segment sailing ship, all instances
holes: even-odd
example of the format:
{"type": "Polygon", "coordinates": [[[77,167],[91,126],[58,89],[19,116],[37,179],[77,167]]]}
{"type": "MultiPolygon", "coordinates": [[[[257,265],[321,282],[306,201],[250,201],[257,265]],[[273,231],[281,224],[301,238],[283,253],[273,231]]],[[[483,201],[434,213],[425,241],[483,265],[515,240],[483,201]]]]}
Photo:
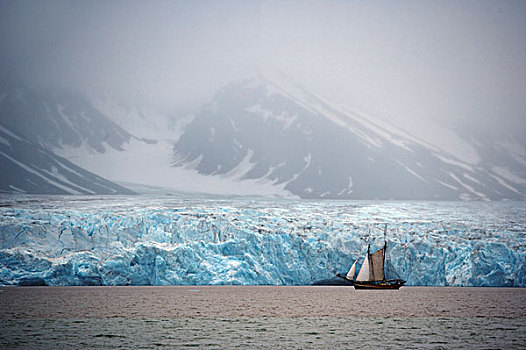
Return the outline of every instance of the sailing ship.
{"type": "Polygon", "coordinates": [[[337,276],[346,280],[353,282],[355,289],[398,289],[405,284],[406,281],[402,279],[387,279],[385,271],[385,257],[387,245],[386,241],[382,249],[370,254],[370,244],[369,246],[361,268],[355,280],[354,276],[356,272],[356,265],[357,261],[354,262],[346,276],[342,276],[341,274],[337,274],[337,276]]]}

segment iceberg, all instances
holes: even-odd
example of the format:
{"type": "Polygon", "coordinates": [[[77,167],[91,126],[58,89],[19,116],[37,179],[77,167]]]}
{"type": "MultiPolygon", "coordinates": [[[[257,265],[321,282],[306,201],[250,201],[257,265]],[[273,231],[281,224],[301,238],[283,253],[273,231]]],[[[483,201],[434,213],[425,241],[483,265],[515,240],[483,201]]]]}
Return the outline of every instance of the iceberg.
{"type": "Polygon", "coordinates": [[[105,285],[309,285],[345,272],[353,261],[363,256],[369,244],[372,250],[384,246],[384,226],[387,225],[387,254],[389,262],[409,286],[493,286],[526,287],[526,202],[425,202],[309,201],[255,199],[158,198],[135,196],[2,196],[0,200],[0,285],[48,285],[52,286],[105,285]]]}

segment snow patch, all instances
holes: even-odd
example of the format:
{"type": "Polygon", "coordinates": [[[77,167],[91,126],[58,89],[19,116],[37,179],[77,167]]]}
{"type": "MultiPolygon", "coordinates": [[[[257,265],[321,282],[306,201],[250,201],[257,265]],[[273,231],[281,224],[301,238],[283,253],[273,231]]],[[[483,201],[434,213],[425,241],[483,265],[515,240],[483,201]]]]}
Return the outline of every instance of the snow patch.
{"type": "Polygon", "coordinates": [[[70,181],[62,174],[61,174],[55,166],[52,166],[50,171],[46,169],[39,168],[39,170],[53,177],[54,178],[59,180],[73,187],[74,188],[79,188],[85,191],[90,194],[94,194],[96,193],[92,191],[70,181]]]}
{"type": "Polygon", "coordinates": [[[10,188],[16,192],[21,193],[26,193],[26,191],[15,186],[11,185],[9,185],[9,189],[10,188]]]}
{"type": "Polygon", "coordinates": [[[434,153],[434,156],[440,159],[442,162],[460,167],[467,170],[471,172],[475,172],[475,168],[472,166],[461,161],[446,157],[437,153],[434,153]]]}
{"type": "Polygon", "coordinates": [[[253,150],[249,149],[248,149],[244,157],[238,165],[233,169],[227,173],[223,175],[220,177],[234,179],[239,181],[241,179],[249,172],[252,170],[255,164],[251,162],[251,158],[252,159],[254,154],[253,150]]]}
{"type": "Polygon", "coordinates": [[[458,188],[454,186],[441,181],[436,181],[439,183],[444,186],[449,188],[455,191],[458,191],[458,188]]]}
{"type": "Polygon", "coordinates": [[[240,131],[236,124],[235,125],[235,121],[234,120],[230,118],[230,120],[229,120],[233,130],[236,132],[239,132],[240,131]]]}
{"type": "Polygon", "coordinates": [[[338,196],[340,196],[344,194],[349,194],[353,192],[353,180],[351,176],[349,176],[348,179],[348,183],[347,187],[341,190],[337,195],[338,196]]]}
{"type": "Polygon", "coordinates": [[[1,131],[14,138],[21,141],[26,141],[12,132],[8,129],[1,125],[0,126],[0,131],[1,131]]]}
{"type": "Polygon", "coordinates": [[[520,191],[519,191],[512,186],[507,183],[502,179],[499,177],[492,174],[489,175],[493,178],[503,186],[516,193],[521,194],[520,191]]]}
{"type": "Polygon", "coordinates": [[[283,129],[286,130],[297,120],[298,116],[296,115],[291,116],[284,111],[278,114],[272,111],[264,109],[261,105],[257,104],[246,109],[248,112],[262,116],[265,123],[269,119],[275,120],[283,125],[283,129]]]}
{"type": "Polygon", "coordinates": [[[428,181],[417,173],[407,166],[405,165],[401,162],[397,160],[394,161],[401,166],[407,171],[411,174],[424,182],[428,182],[428,181]]]}
{"type": "MultiPolygon", "coordinates": [[[[484,194],[477,191],[471,186],[461,181],[454,173],[450,172],[449,175],[461,185],[470,192],[474,194],[480,198],[484,200],[489,200],[484,194]]],[[[466,198],[460,198],[464,200],[466,198]]]]}
{"type": "Polygon", "coordinates": [[[65,124],[67,124],[72,131],[76,132],[76,128],[72,121],[71,122],[70,117],[65,114],[64,111],[66,107],[66,106],[61,104],[57,104],[57,110],[59,114],[62,118],[65,124]]]}
{"type": "Polygon", "coordinates": [[[25,170],[43,179],[50,184],[65,191],[66,192],[72,194],[81,194],[81,193],[71,188],[69,188],[47,177],[35,170],[29,166],[22,163],[13,158],[1,151],[0,150],[0,154],[9,160],[25,170]]]}
{"type": "Polygon", "coordinates": [[[304,158],[305,163],[306,161],[306,165],[304,169],[307,169],[310,165],[312,160],[312,156],[310,153],[305,157],[304,158]]]}
{"type": "Polygon", "coordinates": [[[492,169],[493,172],[511,182],[518,184],[526,184],[526,179],[520,177],[514,174],[508,169],[504,167],[498,166],[493,166],[492,169]]]}
{"type": "Polygon", "coordinates": [[[476,179],[468,174],[469,173],[463,173],[463,177],[471,181],[480,185],[481,185],[481,182],[476,179]]]}
{"type": "MultiPolygon", "coordinates": [[[[77,165],[112,181],[130,184],[137,184],[139,193],[152,193],[161,188],[166,191],[216,194],[221,195],[251,195],[269,197],[298,198],[284,188],[287,184],[274,185],[270,180],[258,179],[245,179],[239,182],[239,179],[216,175],[212,176],[203,175],[194,170],[202,159],[202,155],[191,163],[184,166],[171,166],[174,162],[173,155],[173,143],[163,140],[155,144],[149,144],[132,138],[129,143],[123,146],[124,150],[120,151],[109,149],[103,154],[90,151],[87,147],[79,148],[70,147],[56,150],[56,153],[77,165]]],[[[250,166],[249,158],[245,157],[244,167],[250,166]]],[[[238,171],[243,172],[240,167],[238,171]]]]}

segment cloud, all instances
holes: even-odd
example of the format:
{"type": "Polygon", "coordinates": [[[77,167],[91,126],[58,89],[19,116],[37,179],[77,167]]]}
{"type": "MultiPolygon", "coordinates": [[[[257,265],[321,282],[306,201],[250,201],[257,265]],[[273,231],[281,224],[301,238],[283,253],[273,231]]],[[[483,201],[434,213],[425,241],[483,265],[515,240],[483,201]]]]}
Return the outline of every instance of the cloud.
{"type": "Polygon", "coordinates": [[[0,6],[1,51],[2,75],[6,80],[20,80],[40,85],[57,84],[77,88],[91,94],[104,92],[125,100],[159,105],[167,108],[198,103],[207,99],[220,87],[263,67],[277,68],[316,92],[339,103],[358,108],[402,124],[435,122],[459,127],[507,130],[526,130],[526,4],[522,2],[487,2],[483,1],[441,2],[393,2],[241,1],[157,1],[153,2],[135,1],[4,1],[0,6]]]}

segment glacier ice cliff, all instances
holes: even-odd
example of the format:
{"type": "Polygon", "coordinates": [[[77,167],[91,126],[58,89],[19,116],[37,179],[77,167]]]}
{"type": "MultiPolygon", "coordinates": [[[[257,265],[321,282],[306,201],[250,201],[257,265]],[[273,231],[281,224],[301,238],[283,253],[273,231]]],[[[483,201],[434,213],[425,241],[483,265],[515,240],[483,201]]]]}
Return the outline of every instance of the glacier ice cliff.
{"type": "Polygon", "coordinates": [[[271,285],[302,285],[333,277],[338,272],[345,272],[356,258],[361,263],[369,243],[372,250],[380,248],[384,242],[383,227],[387,224],[388,257],[400,276],[407,280],[407,285],[446,286],[526,286],[526,202],[398,202],[302,201],[247,199],[197,199],[132,197],[89,197],[0,196],[0,285],[192,285],[196,284],[271,285]]]}

